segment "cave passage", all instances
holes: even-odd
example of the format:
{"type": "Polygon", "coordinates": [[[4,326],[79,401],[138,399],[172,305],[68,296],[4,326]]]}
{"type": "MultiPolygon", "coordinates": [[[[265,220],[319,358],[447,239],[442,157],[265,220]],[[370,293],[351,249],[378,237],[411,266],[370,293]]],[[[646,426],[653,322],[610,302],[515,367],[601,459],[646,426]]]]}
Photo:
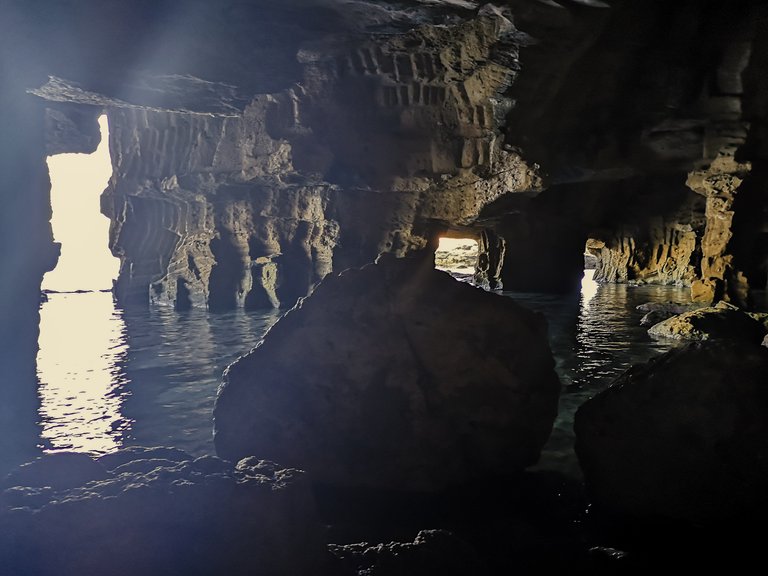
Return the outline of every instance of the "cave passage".
{"type": "Polygon", "coordinates": [[[61,243],[61,254],[56,268],[45,275],[42,286],[46,294],[41,305],[37,363],[40,404],[41,447],[48,451],[68,450],[96,453],[108,452],[117,448],[130,422],[121,415],[121,407],[126,394],[119,367],[127,349],[122,311],[116,309],[110,290],[120,262],[108,250],[108,219],[99,213],[99,195],[106,185],[111,172],[106,115],[99,119],[102,136],[101,143],[94,154],[59,154],[48,159],[51,183],[52,224],[55,240],[61,243]]]}
{"type": "Polygon", "coordinates": [[[441,237],[435,255],[435,268],[439,270],[445,271],[460,279],[467,277],[471,278],[474,274],[476,269],[479,248],[476,240],[472,238],[457,238],[441,237]]]}
{"type": "Polygon", "coordinates": [[[61,244],[61,253],[55,269],[45,275],[42,286],[43,290],[62,291],[111,289],[119,268],[119,260],[112,255],[108,248],[109,220],[99,212],[100,194],[106,186],[112,171],[108,141],[108,124],[106,114],[98,118],[102,136],[101,142],[94,154],[60,154],[47,158],[51,180],[51,203],[53,212],[51,222],[55,240],[61,244]]]}

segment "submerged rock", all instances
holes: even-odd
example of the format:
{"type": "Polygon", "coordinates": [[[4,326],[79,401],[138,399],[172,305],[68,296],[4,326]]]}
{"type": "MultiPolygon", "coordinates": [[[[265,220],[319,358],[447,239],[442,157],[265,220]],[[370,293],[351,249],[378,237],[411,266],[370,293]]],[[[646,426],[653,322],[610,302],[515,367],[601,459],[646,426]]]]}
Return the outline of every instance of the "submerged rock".
{"type": "Polygon", "coordinates": [[[560,386],[547,340],[545,319],[510,300],[456,281],[433,269],[431,259],[380,257],[377,263],[327,278],[268,332],[261,344],[226,369],[215,407],[215,442],[219,455],[232,459],[254,453],[305,469],[320,483],[401,490],[433,491],[490,475],[512,473],[536,462],[553,424],[560,386]]]}
{"type": "Polygon", "coordinates": [[[650,336],[669,338],[680,340],[693,340],[698,341],[714,339],[733,339],[759,343],[766,332],[766,328],[762,323],[736,307],[724,302],[720,302],[716,306],[697,309],[670,318],[652,326],[648,331],[650,336]]]}
{"type": "Polygon", "coordinates": [[[594,502],[604,509],[634,516],[659,516],[695,520],[749,512],[753,507],[768,504],[765,488],[768,484],[768,410],[768,350],[756,345],[724,341],[693,343],[644,364],[632,367],[609,388],[588,401],[577,411],[575,421],[576,451],[583,469],[588,490],[594,502]]]}
{"type": "Polygon", "coordinates": [[[244,575],[292,575],[315,574],[326,553],[320,526],[316,520],[313,498],[303,472],[252,458],[242,460],[236,466],[214,457],[194,458],[177,450],[131,448],[93,460],[82,454],[48,454],[10,474],[0,488],[0,563],[4,574],[46,576],[80,576],[91,574],[103,576],[244,575]]]}

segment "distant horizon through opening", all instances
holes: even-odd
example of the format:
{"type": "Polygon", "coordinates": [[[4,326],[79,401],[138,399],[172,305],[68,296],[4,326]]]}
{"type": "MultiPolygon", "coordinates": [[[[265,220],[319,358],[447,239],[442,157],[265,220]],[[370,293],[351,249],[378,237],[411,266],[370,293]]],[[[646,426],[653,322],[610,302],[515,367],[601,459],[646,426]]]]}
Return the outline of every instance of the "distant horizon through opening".
{"type": "Polygon", "coordinates": [[[58,154],[47,158],[51,181],[52,228],[55,241],[61,243],[61,253],[56,267],[45,275],[41,286],[43,290],[65,292],[81,290],[92,291],[111,289],[119,269],[119,260],[112,255],[108,247],[109,219],[100,213],[100,195],[107,185],[112,172],[111,158],[109,152],[109,134],[107,117],[103,114],[99,119],[101,142],[93,154],[58,154]]]}

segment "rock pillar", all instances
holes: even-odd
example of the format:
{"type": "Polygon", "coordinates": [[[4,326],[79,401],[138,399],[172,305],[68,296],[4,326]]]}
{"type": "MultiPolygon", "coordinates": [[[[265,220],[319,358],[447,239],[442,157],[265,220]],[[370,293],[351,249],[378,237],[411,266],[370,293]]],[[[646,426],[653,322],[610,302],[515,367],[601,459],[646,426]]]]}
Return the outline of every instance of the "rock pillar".
{"type": "Polygon", "coordinates": [[[694,301],[709,302],[720,300],[731,301],[740,305],[746,304],[748,292],[747,278],[734,265],[730,244],[733,233],[734,204],[738,190],[751,168],[750,163],[739,163],[734,159],[735,147],[725,147],[706,170],[693,171],[688,175],[687,184],[692,190],[706,197],[706,227],[701,243],[701,278],[692,283],[691,292],[694,301]]]}
{"type": "Polygon", "coordinates": [[[479,285],[492,290],[499,290],[503,288],[503,284],[501,278],[501,274],[506,246],[505,240],[495,232],[489,229],[485,229],[481,233],[478,239],[478,260],[474,277],[475,282],[479,285]]]}

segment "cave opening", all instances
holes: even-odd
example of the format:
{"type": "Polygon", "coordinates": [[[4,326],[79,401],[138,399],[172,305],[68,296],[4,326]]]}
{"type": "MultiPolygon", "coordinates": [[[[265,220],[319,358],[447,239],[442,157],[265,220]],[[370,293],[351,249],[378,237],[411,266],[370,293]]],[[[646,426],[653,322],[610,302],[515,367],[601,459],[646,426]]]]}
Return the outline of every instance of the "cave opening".
{"type": "Polygon", "coordinates": [[[117,275],[120,261],[110,253],[108,246],[109,220],[100,213],[100,195],[107,183],[112,171],[108,140],[108,122],[105,114],[98,119],[102,137],[97,150],[91,154],[57,154],[48,158],[51,187],[52,227],[55,241],[61,246],[57,266],[43,278],[37,360],[38,394],[40,399],[39,422],[41,429],[41,447],[47,451],[70,450],[103,454],[120,446],[122,435],[131,423],[121,415],[121,408],[126,394],[119,367],[126,353],[127,345],[122,310],[116,309],[112,294],[112,284],[117,275]]]}
{"type": "Polygon", "coordinates": [[[479,254],[479,246],[477,240],[471,237],[440,237],[438,246],[435,253],[435,269],[444,271],[456,278],[463,281],[469,281],[473,278],[476,271],[479,254]]]}

